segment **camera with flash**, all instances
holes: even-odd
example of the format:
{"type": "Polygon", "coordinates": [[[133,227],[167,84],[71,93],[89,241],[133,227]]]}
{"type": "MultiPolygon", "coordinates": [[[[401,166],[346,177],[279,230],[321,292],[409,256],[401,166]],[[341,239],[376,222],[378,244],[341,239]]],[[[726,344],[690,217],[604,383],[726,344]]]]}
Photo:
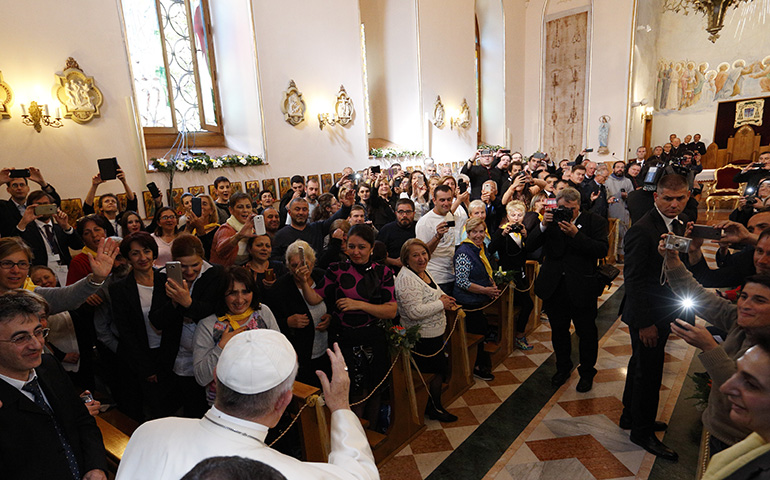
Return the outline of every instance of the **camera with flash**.
{"type": "Polygon", "coordinates": [[[689,238],[673,235],[668,235],[665,240],[665,248],[668,250],[675,250],[681,253],[687,253],[690,245],[691,239],[689,238]]]}

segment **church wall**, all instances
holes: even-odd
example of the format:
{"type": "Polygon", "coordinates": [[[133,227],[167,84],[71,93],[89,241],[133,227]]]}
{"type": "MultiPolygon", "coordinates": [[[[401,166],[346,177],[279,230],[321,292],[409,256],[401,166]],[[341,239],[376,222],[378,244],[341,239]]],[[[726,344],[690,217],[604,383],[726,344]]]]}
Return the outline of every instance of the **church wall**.
{"type": "Polygon", "coordinates": [[[505,24],[507,20],[503,11],[502,0],[476,0],[476,14],[479,25],[480,46],[481,52],[481,116],[480,121],[482,129],[481,141],[488,144],[507,146],[507,140],[505,110],[507,95],[505,88],[505,24]]]}
{"type": "MultiPolygon", "coordinates": [[[[429,131],[430,148],[425,150],[439,163],[466,161],[476,149],[477,122],[475,116],[476,107],[475,94],[474,59],[475,30],[474,23],[474,3],[470,0],[447,2],[443,0],[419,0],[420,63],[421,85],[424,118],[430,118],[437,95],[440,95],[446,111],[446,125],[440,130],[431,124],[429,131]],[[471,126],[467,129],[451,129],[449,123],[449,117],[458,113],[463,99],[467,101],[471,114],[471,126]]],[[[428,122],[424,119],[423,126],[428,122]]]]}
{"type": "Polygon", "coordinates": [[[416,6],[416,0],[362,0],[360,4],[361,8],[361,19],[365,26],[369,91],[372,127],[370,137],[386,139],[408,150],[423,150],[423,121],[420,106],[420,94],[416,6]]]}
{"type": "MultiPolygon", "coordinates": [[[[71,8],[63,8],[62,3],[52,0],[40,0],[35,3],[4,1],[4,25],[0,32],[0,71],[14,93],[14,102],[11,108],[12,118],[0,120],[0,138],[2,167],[38,166],[63,198],[84,197],[91,184],[91,176],[98,172],[96,159],[116,156],[135,190],[146,184],[142,152],[133,113],[132,87],[117,2],[86,0],[71,8]],[[104,97],[100,116],[83,126],[70,120],[63,120],[64,126],[58,129],[44,126],[41,134],[21,123],[21,103],[47,103],[52,114],[57,106],[53,99],[54,74],[62,72],[66,59],[73,56],[87,76],[93,76],[104,97]]],[[[118,190],[119,182],[113,181],[101,187],[100,191],[118,190]]],[[[3,198],[8,197],[3,188],[3,198]]]]}
{"type": "Polygon", "coordinates": [[[640,102],[646,98],[648,104],[629,109],[629,133],[627,158],[635,158],[636,148],[644,144],[644,123],[641,118],[646,108],[653,106],[655,99],[655,83],[657,60],[656,43],[659,26],[661,1],[651,1],[637,2],[637,7],[634,37],[633,62],[633,69],[630,102],[640,102]],[[649,25],[650,31],[646,31],[649,25]]]}
{"type": "MultiPolygon", "coordinates": [[[[687,69],[687,62],[693,62],[695,72],[705,63],[705,82],[696,74],[697,83],[703,83],[699,94],[693,93],[690,101],[683,100],[682,96],[688,97],[687,92],[680,94],[681,87],[675,91],[669,88],[662,103],[662,81],[658,81],[659,64],[654,72],[657,89],[653,127],[653,143],[658,144],[666,142],[670,133],[675,133],[682,138],[687,134],[701,133],[707,146],[713,139],[718,100],[733,100],[743,97],[752,97],[770,94],[770,78],[767,71],[760,64],[770,53],[770,38],[767,34],[767,26],[760,20],[758,10],[744,22],[741,14],[748,6],[743,5],[736,9],[729,9],[726,14],[725,25],[715,43],[708,41],[709,34],[705,30],[707,22],[704,16],[696,14],[685,15],[666,12],[660,17],[660,30],[657,35],[657,61],[666,63],[676,69],[678,64],[687,69]],[[733,64],[741,59],[752,72],[742,74],[733,64]],[[751,78],[765,70],[765,90],[760,83],[760,78],[751,78]],[[720,84],[734,85],[738,86],[717,91],[720,84]],[[736,83],[719,77],[728,77],[732,74],[738,79],[736,83]],[[725,74],[718,74],[720,64],[724,64],[725,74]]],[[[672,73],[669,86],[681,78],[677,73],[672,73]]],[[[749,11],[757,4],[750,4],[749,11]]]]}
{"type": "Polygon", "coordinates": [[[525,2],[521,0],[503,0],[504,11],[505,71],[505,97],[506,143],[513,151],[522,150],[524,146],[525,118],[525,85],[524,80],[526,75],[525,66],[525,44],[527,40],[526,29],[527,25],[526,6],[525,2]]]}
{"type": "MultiPolygon", "coordinates": [[[[585,147],[598,148],[599,117],[608,114],[611,118],[608,148],[611,154],[607,155],[590,154],[590,158],[599,161],[612,161],[613,155],[622,158],[626,139],[625,126],[627,107],[629,69],[631,42],[630,34],[634,0],[594,0],[591,4],[589,24],[590,34],[589,44],[590,52],[588,79],[587,106],[585,120],[586,128],[585,147]]],[[[569,0],[561,2],[542,0],[531,0],[526,7],[526,35],[524,69],[524,136],[523,147],[526,154],[530,154],[541,147],[542,124],[544,120],[541,115],[542,95],[542,69],[544,18],[550,19],[584,10],[587,2],[583,0],[569,0]]]]}

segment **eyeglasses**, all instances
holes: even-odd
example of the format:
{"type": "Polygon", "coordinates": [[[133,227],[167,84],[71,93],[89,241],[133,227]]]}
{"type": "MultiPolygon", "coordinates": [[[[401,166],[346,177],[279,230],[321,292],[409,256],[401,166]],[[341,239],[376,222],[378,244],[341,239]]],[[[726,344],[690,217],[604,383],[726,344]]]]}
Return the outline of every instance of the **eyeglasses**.
{"type": "Polygon", "coordinates": [[[15,262],[8,260],[0,261],[0,268],[4,270],[11,270],[15,265],[21,270],[28,270],[31,264],[27,261],[23,261],[15,262]]]}
{"type": "Polygon", "coordinates": [[[47,337],[50,331],[50,328],[41,328],[35,330],[32,334],[26,333],[20,334],[9,340],[0,340],[0,342],[8,343],[12,343],[16,346],[20,346],[27,345],[31,340],[33,336],[41,341],[47,337]]]}
{"type": "Polygon", "coordinates": [[[397,210],[396,213],[398,214],[402,214],[404,215],[414,213],[414,210],[397,210]]]}
{"type": "Polygon", "coordinates": [[[165,215],[160,217],[160,220],[176,220],[176,216],[172,215],[165,215]]]}

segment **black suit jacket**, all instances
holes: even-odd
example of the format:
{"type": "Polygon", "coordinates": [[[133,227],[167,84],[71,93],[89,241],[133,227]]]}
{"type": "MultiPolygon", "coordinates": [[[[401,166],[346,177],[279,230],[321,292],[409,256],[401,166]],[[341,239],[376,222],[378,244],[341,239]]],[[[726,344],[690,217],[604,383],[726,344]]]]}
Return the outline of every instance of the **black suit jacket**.
{"type": "Polygon", "coordinates": [[[606,219],[589,212],[582,212],[575,222],[579,232],[572,238],[563,233],[556,224],[551,224],[542,232],[538,224],[528,234],[526,245],[527,251],[532,251],[542,246],[544,256],[538,277],[535,282],[535,293],[544,300],[550,300],[562,278],[566,281],[572,306],[582,306],[595,305],[601,286],[597,274],[597,261],[606,255],[609,247],[608,238],[608,223],[606,219]]]}
{"type": "MultiPolygon", "coordinates": [[[[10,200],[0,200],[0,234],[4,237],[15,236],[19,236],[19,232],[16,227],[22,217],[22,216],[13,200],[9,199],[10,200]]],[[[61,198],[52,185],[48,184],[44,190],[51,198],[54,203],[60,207],[61,205],[61,198]]]]}
{"type": "MultiPolygon", "coordinates": [[[[17,389],[0,379],[0,400],[2,404],[0,411],[0,461],[3,479],[46,480],[71,478],[69,467],[50,416],[17,389]]],[[[107,463],[101,433],[95,422],[78,396],[66,373],[58,362],[51,355],[43,354],[41,365],[35,369],[42,389],[58,421],[76,456],[81,474],[97,468],[107,472],[107,463]]]]}
{"type": "MultiPolygon", "coordinates": [[[[667,285],[661,285],[660,281],[663,258],[657,251],[661,235],[668,233],[667,225],[656,208],[646,214],[627,231],[624,240],[625,263],[624,272],[625,297],[622,312],[622,321],[630,326],[641,329],[655,324],[667,325],[679,315],[681,307],[681,301],[667,285]]],[[[682,221],[682,225],[673,227],[675,233],[682,236],[687,219],[684,214],[677,217],[682,221]]]]}
{"type": "MultiPolygon", "coordinates": [[[[126,278],[112,284],[109,288],[113,321],[119,333],[118,355],[122,357],[137,376],[143,380],[153,375],[163,376],[171,371],[178,351],[178,340],[175,349],[171,336],[163,335],[160,346],[161,352],[159,363],[154,363],[150,350],[138,289],[137,283],[133,274],[129,274],[126,278]]],[[[162,307],[168,297],[165,292],[166,275],[155,270],[151,309],[151,312],[162,307]]]]}
{"type": "MultiPolygon", "coordinates": [[[[35,222],[31,222],[22,233],[17,228],[17,234],[29,245],[33,252],[33,258],[32,263],[35,265],[48,265],[46,245],[43,233],[35,222]]],[[[60,250],[60,260],[62,264],[69,265],[72,258],[69,249],[78,250],[82,249],[84,245],[76,231],[69,234],[65,233],[57,223],[53,221],[53,226],[52,230],[59,246],[60,250]]]]}

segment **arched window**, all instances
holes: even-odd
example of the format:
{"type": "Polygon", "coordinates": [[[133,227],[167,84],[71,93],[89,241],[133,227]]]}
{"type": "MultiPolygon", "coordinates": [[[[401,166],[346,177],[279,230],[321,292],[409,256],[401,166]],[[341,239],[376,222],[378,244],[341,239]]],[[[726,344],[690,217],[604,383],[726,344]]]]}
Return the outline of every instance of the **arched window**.
{"type": "Polygon", "coordinates": [[[221,123],[208,0],[124,0],[122,4],[123,15],[135,90],[137,108],[149,147],[172,143],[179,133],[213,132],[221,136],[221,123]],[[152,135],[166,136],[159,138],[148,141],[152,135]]]}

